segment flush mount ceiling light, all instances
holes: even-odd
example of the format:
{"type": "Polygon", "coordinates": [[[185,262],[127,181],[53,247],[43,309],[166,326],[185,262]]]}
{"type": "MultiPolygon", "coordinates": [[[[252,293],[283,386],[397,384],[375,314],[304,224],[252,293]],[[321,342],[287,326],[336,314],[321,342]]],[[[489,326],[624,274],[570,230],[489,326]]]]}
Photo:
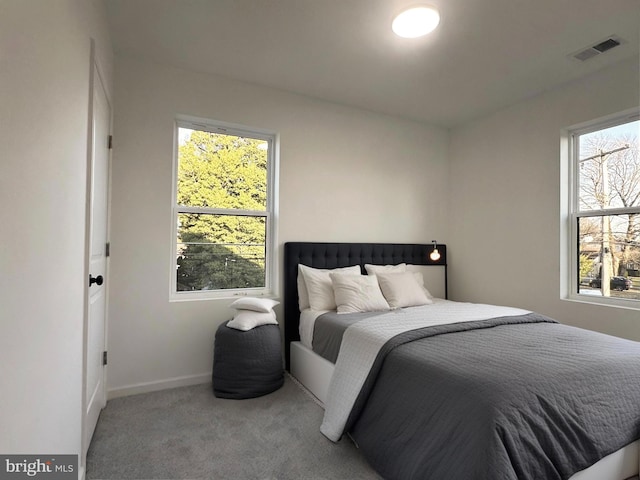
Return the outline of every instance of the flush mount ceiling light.
{"type": "Polygon", "coordinates": [[[412,7],[399,14],[394,20],[392,24],[392,30],[399,36],[405,38],[416,38],[427,34],[433,31],[439,25],[440,17],[438,10],[433,7],[424,5],[412,7]]]}

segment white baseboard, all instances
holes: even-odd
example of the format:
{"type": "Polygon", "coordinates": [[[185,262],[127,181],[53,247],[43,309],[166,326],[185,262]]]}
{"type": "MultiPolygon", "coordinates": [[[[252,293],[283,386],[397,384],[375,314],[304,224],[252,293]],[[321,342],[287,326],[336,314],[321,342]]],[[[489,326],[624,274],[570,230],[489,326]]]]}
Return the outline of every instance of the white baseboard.
{"type": "Polygon", "coordinates": [[[173,388],[207,383],[211,382],[212,372],[208,373],[177,377],[161,380],[130,385],[117,388],[109,389],[106,396],[108,400],[120,397],[163,390],[173,388]]]}

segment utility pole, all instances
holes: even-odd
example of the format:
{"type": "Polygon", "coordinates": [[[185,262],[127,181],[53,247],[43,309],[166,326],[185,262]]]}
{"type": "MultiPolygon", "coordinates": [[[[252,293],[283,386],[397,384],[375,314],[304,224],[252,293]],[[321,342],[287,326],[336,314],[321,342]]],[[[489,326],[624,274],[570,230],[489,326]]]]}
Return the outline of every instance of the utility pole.
{"type": "MultiPolygon", "coordinates": [[[[603,296],[610,297],[610,284],[613,273],[613,268],[611,246],[611,233],[610,216],[603,212],[601,228],[602,232],[601,261],[601,292],[603,296]]],[[[627,143],[625,146],[605,152],[600,150],[599,154],[580,160],[579,163],[596,158],[600,158],[600,166],[601,170],[603,198],[601,207],[603,211],[609,206],[610,200],[610,193],[608,165],[608,156],[610,155],[630,148],[627,143]]]]}
{"type": "MultiPolygon", "coordinates": [[[[610,224],[610,215],[602,215],[602,254],[601,289],[602,295],[606,297],[610,296],[610,282],[613,271],[612,258],[610,240],[611,229],[610,224]]],[[[608,164],[608,155],[600,151],[602,173],[603,191],[603,200],[605,203],[605,207],[609,207],[610,194],[608,164]]]]}

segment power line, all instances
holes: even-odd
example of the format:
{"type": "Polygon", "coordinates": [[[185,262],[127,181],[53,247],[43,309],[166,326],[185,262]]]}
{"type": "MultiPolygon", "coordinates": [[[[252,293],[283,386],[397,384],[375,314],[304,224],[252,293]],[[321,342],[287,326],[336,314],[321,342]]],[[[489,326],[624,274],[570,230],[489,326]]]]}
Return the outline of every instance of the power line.
{"type": "Polygon", "coordinates": [[[600,149],[600,153],[587,158],[581,159],[577,162],[581,163],[592,159],[605,157],[604,156],[619,152],[630,148],[630,144],[625,144],[624,146],[607,152],[603,152],[600,149]]]}

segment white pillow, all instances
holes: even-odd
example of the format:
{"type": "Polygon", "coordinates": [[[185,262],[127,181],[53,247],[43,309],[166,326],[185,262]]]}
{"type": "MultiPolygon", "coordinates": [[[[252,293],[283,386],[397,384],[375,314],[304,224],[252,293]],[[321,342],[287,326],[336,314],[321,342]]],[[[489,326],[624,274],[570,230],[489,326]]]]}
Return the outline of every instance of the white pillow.
{"type": "Polygon", "coordinates": [[[422,273],[420,272],[414,272],[416,271],[412,272],[421,288],[422,288],[429,299],[433,299],[433,296],[429,291],[424,285],[424,277],[422,273]]]}
{"type": "Polygon", "coordinates": [[[244,297],[238,299],[231,303],[230,307],[240,310],[250,310],[258,312],[268,312],[281,302],[275,300],[267,298],[244,297]]]}
{"type": "Polygon", "coordinates": [[[232,320],[227,323],[227,327],[243,331],[247,331],[259,326],[267,324],[278,324],[275,313],[272,310],[268,312],[258,312],[250,310],[238,310],[234,316],[233,320],[232,320]]]}
{"type": "Polygon", "coordinates": [[[360,275],[361,271],[358,265],[333,269],[318,269],[299,264],[298,267],[298,283],[299,305],[301,311],[307,308],[314,310],[336,310],[336,305],[330,276],[330,273],[334,272],[356,275],[360,275]]]}
{"type": "Polygon", "coordinates": [[[365,269],[368,275],[375,275],[379,273],[401,273],[406,271],[406,264],[404,263],[394,265],[381,265],[365,264],[365,269]]]}
{"type": "Polygon", "coordinates": [[[381,274],[377,275],[378,282],[381,290],[390,307],[397,308],[431,304],[433,302],[426,294],[423,288],[419,284],[414,272],[407,272],[403,273],[395,273],[381,274]]]}
{"type": "Polygon", "coordinates": [[[389,310],[389,306],[382,294],[375,275],[358,275],[336,274],[332,273],[330,276],[335,296],[338,313],[350,313],[389,310]]]}

